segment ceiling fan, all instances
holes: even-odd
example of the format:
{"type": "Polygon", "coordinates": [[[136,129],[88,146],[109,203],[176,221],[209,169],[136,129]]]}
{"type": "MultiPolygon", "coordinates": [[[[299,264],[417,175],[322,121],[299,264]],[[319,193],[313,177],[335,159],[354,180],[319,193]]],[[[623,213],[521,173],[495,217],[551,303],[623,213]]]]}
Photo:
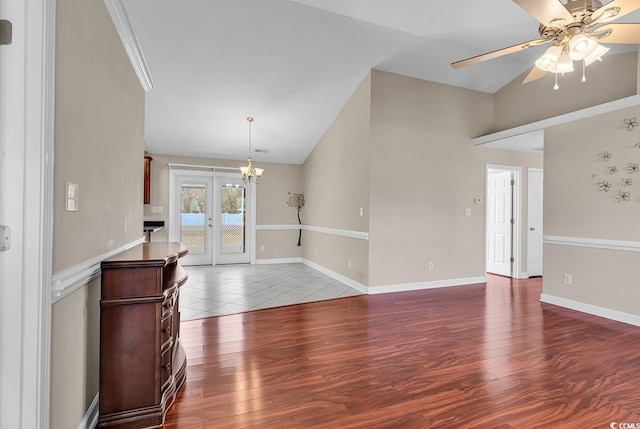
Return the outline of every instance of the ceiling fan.
{"type": "Polygon", "coordinates": [[[543,77],[548,71],[556,74],[556,84],[554,89],[558,89],[557,75],[573,71],[573,61],[583,61],[583,83],[586,79],[584,73],[585,67],[598,60],[609,50],[599,43],[640,44],[640,23],[618,24],[608,24],[608,23],[640,8],[640,0],[614,0],[604,4],[599,0],[568,0],[565,5],[559,0],[512,0],[540,22],[539,30],[540,38],[452,63],[451,66],[456,69],[516,52],[535,46],[550,43],[554,43],[537,61],[522,83],[527,83],[543,77]]]}

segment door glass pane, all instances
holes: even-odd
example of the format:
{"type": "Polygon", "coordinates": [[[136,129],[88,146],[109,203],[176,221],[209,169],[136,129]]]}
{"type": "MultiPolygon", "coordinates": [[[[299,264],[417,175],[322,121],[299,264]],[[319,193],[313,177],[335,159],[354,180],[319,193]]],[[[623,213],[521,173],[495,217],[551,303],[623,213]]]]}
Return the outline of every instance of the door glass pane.
{"type": "Polygon", "coordinates": [[[220,254],[245,253],[245,187],[242,185],[224,184],[221,190],[221,231],[220,254]]]}
{"type": "Polygon", "coordinates": [[[193,185],[185,184],[181,186],[181,213],[180,242],[188,248],[190,254],[201,254],[205,253],[206,217],[205,209],[206,205],[206,189],[204,185],[193,185]]]}

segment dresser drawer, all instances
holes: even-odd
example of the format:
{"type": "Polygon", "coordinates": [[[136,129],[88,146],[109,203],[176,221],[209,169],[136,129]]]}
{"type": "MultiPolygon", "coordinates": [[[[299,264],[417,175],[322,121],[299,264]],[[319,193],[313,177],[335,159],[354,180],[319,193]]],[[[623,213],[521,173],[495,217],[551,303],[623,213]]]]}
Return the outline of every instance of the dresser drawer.
{"type": "Polygon", "coordinates": [[[163,392],[170,384],[173,378],[173,364],[172,360],[173,352],[173,348],[171,347],[163,351],[161,358],[161,384],[163,392]]]}
{"type": "Polygon", "coordinates": [[[169,315],[162,319],[160,324],[161,329],[160,336],[161,340],[160,342],[162,351],[167,350],[165,349],[170,348],[173,342],[173,317],[171,313],[169,315]]]}
{"type": "Polygon", "coordinates": [[[174,305],[175,303],[175,299],[176,295],[172,293],[173,294],[167,295],[165,295],[165,297],[162,303],[162,317],[165,317],[173,312],[174,305]]]}

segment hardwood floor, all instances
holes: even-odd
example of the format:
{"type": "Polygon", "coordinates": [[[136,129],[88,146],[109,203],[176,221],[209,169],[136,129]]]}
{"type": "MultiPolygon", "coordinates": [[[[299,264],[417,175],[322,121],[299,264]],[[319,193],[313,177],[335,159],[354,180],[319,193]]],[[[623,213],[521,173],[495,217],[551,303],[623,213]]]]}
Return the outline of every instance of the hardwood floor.
{"type": "Polygon", "coordinates": [[[188,357],[187,382],[166,418],[164,428],[203,429],[250,428],[609,428],[611,422],[640,423],[640,328],[540,303],[541,279],[515,281],[491,275],[488,284],[379,295],[352,297],[183,322],[180,334],[188,357]]]}

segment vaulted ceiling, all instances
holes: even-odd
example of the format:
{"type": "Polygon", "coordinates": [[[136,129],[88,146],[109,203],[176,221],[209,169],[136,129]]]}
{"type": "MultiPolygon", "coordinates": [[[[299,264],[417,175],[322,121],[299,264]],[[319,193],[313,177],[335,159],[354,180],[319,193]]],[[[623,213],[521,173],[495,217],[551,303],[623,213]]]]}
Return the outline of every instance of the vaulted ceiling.
{"type": "MultiPolygon", "coordinates": [[[[147,62],[155,87],[146,94],[146,144],[151,153],[242,159],[248,156],[248,116],[256,117],[252,129],[252,147],[264,152],[251,154],[257,162],[302,163],[322,136],[368,71],[375,69],[485,92],[493,93],[529,69],[547,47],[540,46],[458,70],[450,68],[450,62],[538,38],[538,22],[511,0],[458,0],[454,1],[402,0],[123,0],[125,7],[147,62]]],[[[640,16],[637,12],[624,17],[625,22],[640,22],[640,16]]]]}

